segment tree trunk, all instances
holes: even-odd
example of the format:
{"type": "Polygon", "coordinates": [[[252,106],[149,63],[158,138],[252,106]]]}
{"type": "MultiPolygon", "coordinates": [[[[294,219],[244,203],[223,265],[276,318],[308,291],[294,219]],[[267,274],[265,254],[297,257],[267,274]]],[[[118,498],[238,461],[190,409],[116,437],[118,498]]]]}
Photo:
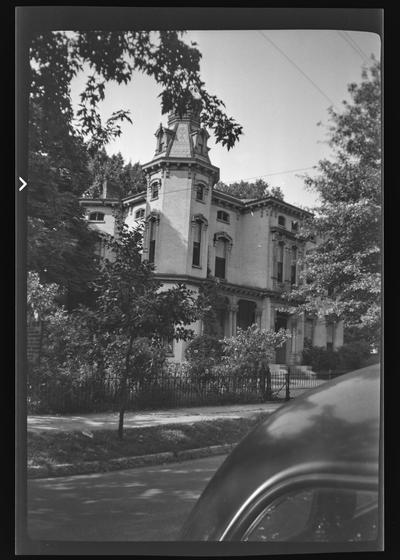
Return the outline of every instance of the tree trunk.
{"type": "Polygon", "coordinates": [[[118,437],[121,441],[123,439],[123,435],[124,415],[126,410],[127,402],[127,382],[129,374],[130,362],[131,355],[132,351],[133,340],[133,336],[130,337],[129,345],[125,360],[125,366],[123,374],[121,381],[120,390],[120,399],[119,416],[118,433],[118,437]]]}
{"type": "Polygon", "coordinates": [[[269,366],[267,366],[266,369],[266,379],[267,383],[266,388],[266,400],[272,400],[272,383],[271,372],[269,366]]]}
{"type": "Polygon", "coordinates": [[[261,364],[261,377],[264,390],[264,399],[265,401],[272,400],[272,383],[271,372],[269,367],[268,362],[263,360],[261,364]]]}
{"type": "Polygon", "coordinates": [[[121,441],[123,438],[123,429],[125,408],[126,408],[123,404],[120,408],[119,413],[118,435],[118,437],[121,441]]]}

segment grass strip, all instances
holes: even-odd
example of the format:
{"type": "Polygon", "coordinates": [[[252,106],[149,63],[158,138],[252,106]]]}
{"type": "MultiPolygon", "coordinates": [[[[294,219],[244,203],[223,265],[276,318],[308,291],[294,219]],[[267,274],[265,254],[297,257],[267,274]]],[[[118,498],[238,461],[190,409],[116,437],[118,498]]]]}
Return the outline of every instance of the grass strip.
{"type": "Polygon", "coordinates": [[[116,430],[96,430],[92,432],[81,431],[48,433],[28,433],[28,466],[52,466],[60,464],[90,461],[106,461],[126,457],[133,457],[169,451],[175,453],[185,450],[237,442],[245,436],[253,427],[265,419],[269,415],[262,413],[252,417],[231,419],[217,419],[210,421],[201,421],[188,424],[174,424],[146,427],[126,428],[123,441],[118,439],[116,430]]]}

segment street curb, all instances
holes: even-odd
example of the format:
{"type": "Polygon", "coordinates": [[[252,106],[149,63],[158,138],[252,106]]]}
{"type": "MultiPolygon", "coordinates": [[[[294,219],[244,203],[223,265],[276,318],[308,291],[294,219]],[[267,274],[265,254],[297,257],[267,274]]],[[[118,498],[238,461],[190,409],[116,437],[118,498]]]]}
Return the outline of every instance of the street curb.
{"type": "Polygon", "coordinates": [[[107,461],[99,461],[83,462],[75,464],[63,464],[48,466],[28,466],[27,471],[27,475],[29,479],[51,478],[108,472],[146,466],[158,465],[223,454],[228,453],[236,446],[236,443],[217,445],[201,448],[185,450],[174,452],[166,452],[140,456],[118,458],[107,461]]]}

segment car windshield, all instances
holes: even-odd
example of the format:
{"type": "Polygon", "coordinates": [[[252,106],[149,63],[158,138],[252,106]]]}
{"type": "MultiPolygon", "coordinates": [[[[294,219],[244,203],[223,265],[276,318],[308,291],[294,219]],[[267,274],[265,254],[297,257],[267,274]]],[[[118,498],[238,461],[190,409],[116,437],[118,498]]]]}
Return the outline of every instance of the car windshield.
{"type": "Polygon", "coordinates": [[[269,505],[255,520],[245,534],[243,540],[250,541],[302,542],[358,542],[376,540],[378,533],[378,497],[377,492],[353,489],[325,488],[319,487],[293,491],[286,494],[269,505]]]}

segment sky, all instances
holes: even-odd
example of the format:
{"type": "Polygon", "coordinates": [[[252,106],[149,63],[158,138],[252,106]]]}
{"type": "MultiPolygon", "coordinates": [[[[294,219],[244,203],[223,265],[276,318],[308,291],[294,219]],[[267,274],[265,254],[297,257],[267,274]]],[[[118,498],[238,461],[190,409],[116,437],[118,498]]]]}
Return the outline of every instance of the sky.
{"type": "MultiPolygon", "coordinates": [[[[243,180],[262,178],[272,186],[280,186],[286,201],[292,204],[310,207],[318,202],[316,194],[305,189],[302,173],[314,174],[313,166],[331,153],[327,141],[328,107],[341,111],[343,99],[351,100],[346,88],[349,83],[361,81],[362,66],[369,65],[371,54],[380,59],[380,37],[374,33],[333,30],[199,30],[187,32],[184,37],[185,42],[195,41],[202,55],[200,66],[201,75],[208,91],[224,101],[227,114],[243,126],[243,134],[233,149],[229,150],[209,139],[211,163],[220,168],[220,180],[226,183],[243,180]]],[[[167,126],[167,115],[162,116],[159,95],[161,89],[153,79],[136,72],[128,85],[109,83],[106,87],[106,98],[100,108],[102,118],[106,119],[115,110],[130,109],[133,124],[123,123],[121,136],[106,147],[109,154],[121,152],[126,161],[145,163],[152,159],[155,149],[155,132],[160,123],[167,126]]],[[[71,91],[73,102],[77,102],[87,76],[80,74],[73,82],[71,91]]]]}

